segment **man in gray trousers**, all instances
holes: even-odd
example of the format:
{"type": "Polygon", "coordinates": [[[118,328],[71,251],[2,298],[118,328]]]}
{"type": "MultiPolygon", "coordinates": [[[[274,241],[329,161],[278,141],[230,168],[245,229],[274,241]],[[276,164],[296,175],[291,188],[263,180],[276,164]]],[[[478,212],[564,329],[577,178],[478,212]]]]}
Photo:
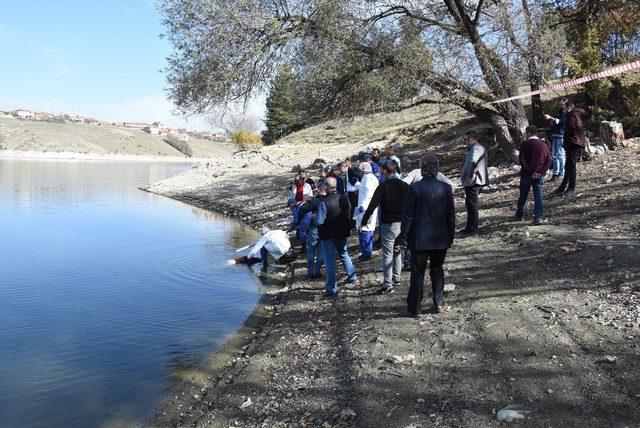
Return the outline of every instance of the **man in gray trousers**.
{"type": "Polygon", "coordinates": [[[467,223],[466,227],[462,232],[463,235],[473,235],[477,233],[479,223],[478,204],[478,196],[482,187],[488,184],[488,168],[487,149],[477,141],[477,133],[473,130],[469,130],[464,137],[464,141],[467,147],[467,154],[461,172],[461,180],[465,190],[465,203],[467,211],[467,223]]]}
{"type": "Polygon", "coordinates": [[[394,249],[396,239],[400,232],[403,206],[405,195],[409,186],[401,180],[400,176],[397,172],[397,163],[389,162],[382,166],[383,174],[387,177],[376,189],[362,219],[362,224],[366,224],[376,208],[380,205],[381,221],[380,229],[383,255],[383,262],[384,282],[382,288],[377,292],[381,294],[392,293],[395,286],[399,285],[402,266],[402,257],[401,252],[394,249]]]}

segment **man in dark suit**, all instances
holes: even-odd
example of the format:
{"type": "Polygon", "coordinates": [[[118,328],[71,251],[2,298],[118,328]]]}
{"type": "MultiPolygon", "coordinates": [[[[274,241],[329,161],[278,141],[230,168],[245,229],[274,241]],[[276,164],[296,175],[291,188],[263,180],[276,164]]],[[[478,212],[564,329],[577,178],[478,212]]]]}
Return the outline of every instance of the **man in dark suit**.
{"type": "Polygon", "coordinates": [[[423,179],[410,186],[404,202],[400,235],[396,240],[396,246],[410,249],[412,253],[411,262],[411,275],[409,292],[406,300],[409,314],[413,316],[420,315],[423,296],[424,278],[427,262],[430,261],[430,276],[433,293],[433,302],[437,313],[445,310],[444,295],[444,274],[443,265],[447,250],[453,243],[455,232],[455,210],[453,194],[451,186],[436,179],[439,168],[439,162],[436,154],[428,154],[422,158],[420,163],[423,179]]]}

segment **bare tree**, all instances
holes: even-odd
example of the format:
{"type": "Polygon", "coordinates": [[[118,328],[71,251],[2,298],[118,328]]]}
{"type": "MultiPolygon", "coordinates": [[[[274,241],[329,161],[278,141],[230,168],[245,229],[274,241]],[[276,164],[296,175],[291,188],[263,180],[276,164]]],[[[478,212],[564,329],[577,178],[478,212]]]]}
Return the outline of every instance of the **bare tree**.
{"type": "Polygon", "coordinates": [[[538,56],[534,41],[539,27],[538,16],[526,1],[438,0],[377,1],[373,0],[161,0],[158,5],[168,30],[167,35],[174,48],[167,72],[172,99],[179,108],[188,111],[204,111],[216,105],[245,99],[257,90],[263,90],[282,64],[293,65],[295,71],[307,74],[309,84],[325,109],[357,109],[379,93],[374,88],[393,88],[398,97],[436,94],[436,102],[445,101],[460,106],[491,126],[498,142],[507,155],[514,157],[528,122],[522,102],[517,100],[494,104],[490,102],[516,95],[520,84],[535,77],[532,87],[539,84],[542,57],[538,56]],[[505,13],[519,14],[511,22],[524,22],[525,31],[505,20],[505,13]],[[407,39],[408,26],[412,36],[407,39]],[[523,49],[517,49],[516,40],[523,49]]]}
{"type": "Polygon", "coordinates": [[[207,120],[211,126],[222,129],[229,136],[237,132],[243,132],[254,135],[258,135],[261,128],[261,120],[255,114],[251,113],[244,109],[237,106],[234,108],[227,106],[219,106],[206,113],[207,120]]]}

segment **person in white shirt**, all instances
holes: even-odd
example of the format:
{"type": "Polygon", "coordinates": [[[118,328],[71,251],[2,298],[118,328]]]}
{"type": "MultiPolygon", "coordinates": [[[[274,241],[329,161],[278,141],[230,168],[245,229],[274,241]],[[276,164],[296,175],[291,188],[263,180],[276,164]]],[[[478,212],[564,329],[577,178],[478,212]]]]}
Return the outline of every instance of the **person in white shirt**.
{"type": "Polygon", "coordinates": [[[370,164],[366,162],[362,162],[359,167],[363,174],[359,187],[358,202],[357,207],[354,212],[353,218],[356,222],[356,228],[359,233],[359,242],[361,253],[360,261],[368,260],[371,258],[373,249],[373,236],[376,228],[378,217],[377,206],[366,224],[361,224],[362,218],[369,205],[375,191],[379,184],[379,180],[372,172],[372,168],[370,164]]]}
{"type": "MultiPolygon", "coordinates": [[[[422,176],[421,169],[417,168],[408,173],[403,179],[404,182],[410,185],[421,180],[422,176]]],[[[456,187],[454,183],[447,177],[441,172],[438,172],[436,178],[438,180],[450,185],[455,192],[456,187]]]]}
{"type": "Polygon", "coordinates": [[[263,227],[258,230],[262,236],[253,246],[251,250],[247,256],[240,257],[235,259],[235,264],[246,264],[250,265],[262,261],[263,267],[267,267],[268,263],[268,255],[270,255],[277,261],[285,255],[290,250],[291,246],[288,234],[284,231],[280,230],[271,230],[266,227],[263,227]]]}

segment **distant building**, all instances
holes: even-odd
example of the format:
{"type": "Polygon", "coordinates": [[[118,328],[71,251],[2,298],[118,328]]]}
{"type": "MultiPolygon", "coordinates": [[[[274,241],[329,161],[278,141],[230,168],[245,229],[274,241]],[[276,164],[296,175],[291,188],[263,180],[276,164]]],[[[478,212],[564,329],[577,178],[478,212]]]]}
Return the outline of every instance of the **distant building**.
{"type": "Polygon", "coordinates": [[[13,115],[20,119],[33,119],[35,115],[32,111],[24,109],[17,109],[12,112],[12,116],[13,115]]]}
{"type": "Polygon", "coordinates": [[[143,131],[148,133],[152,135],[165,135],[171,132],[171,128],[168,127],[158,122],[154,122],[153,124],[141,128],[143,131]]]}
{"type": "Polygon", "coordinates": [[[121,122],[117,125],[125,128],[134,128],[141,129],[141,130],[146,127],[151,127],[151,124],[143,122],[121,122]]]}
{"type": "Polygon", "coordinates": [[[94,117],[83,116],[82,121],[84,123],[98,125],[107,125],[110,123],[94,117]]]}
{"type": "Polygon", "coordinates": [[[33,119],[39,121],[49,121],[53,119],[53,115],[51,113],[45,112],[36,112],[38,113],[34,113],[33,119]]]}

